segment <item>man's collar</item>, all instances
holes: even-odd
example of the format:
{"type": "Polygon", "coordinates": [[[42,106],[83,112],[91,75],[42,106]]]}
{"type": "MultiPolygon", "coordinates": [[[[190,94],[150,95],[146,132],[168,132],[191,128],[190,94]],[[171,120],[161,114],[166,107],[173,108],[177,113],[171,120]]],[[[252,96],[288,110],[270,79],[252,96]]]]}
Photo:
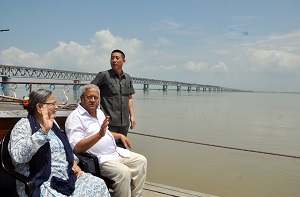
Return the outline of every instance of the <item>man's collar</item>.
{"type": "MultiPolygon", "coordinates": [[[[81,115],[89,114],[87,115],[92,116],[81,104],[80,102],[78,105],[78,110],[81,115]]],[[[99,108],[96,109],[96,113],[97,115],[97,111],[99,108]]]]}
{"type": "MultiPolygon", "coordinates": [[[[117,75],[119,78],[119,76],[112,68],[108,71],[113,75],[117,75]]],[[[123,70],[122,69],[122,73],[121,77],[125,77],[126,78],[126,76],[124,74],[123,70]]]]}
{"type": "Polygon", "coordinates": [[[83,107],[80,102],[78,105],[78,110],[81,115],[85,114],[83,113],[88,113],[88,111],[84,108],[83,107]]]}

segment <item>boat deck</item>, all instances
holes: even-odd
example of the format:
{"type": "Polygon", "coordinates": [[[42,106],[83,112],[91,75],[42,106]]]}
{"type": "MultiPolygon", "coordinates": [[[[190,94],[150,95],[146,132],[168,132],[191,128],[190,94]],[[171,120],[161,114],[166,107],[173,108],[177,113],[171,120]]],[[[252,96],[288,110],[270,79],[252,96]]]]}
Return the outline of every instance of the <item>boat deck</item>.
{"type": "Polygon", "coordinates": [[[173,187],[161,184],[154,183],[150,182],[146,182],[144,188],[143,193],[143,197],[171,197],[169,196],[176,197],[215,197],[217,196],[202,193],[188,190],[181,189],[176,187],[173,187]]]}
{"type": "MultiPolygon", "coordinates": [[[[178,197],[215,197],[215,196],[198,192],[183,189],[156,183],[146,181],[143,192],[143,197],[171,197],[169,196],[178,197]]],[[[22,105],[2,102],[0,102],[0,123],[1,127],[0,136],[0,141],[3,136],[7,131],[12,129],[12,127],[19,118],[27,116],[27,111],[23,109],[22,105]]],[[[59,123],[60,127],[64,127],[63,123],[64,123],[65,119],[72,110],[59,110],[57,113],[56,121],[59,123]]],[[[1,189],[1,184],[0,187],[1,189]]]]}

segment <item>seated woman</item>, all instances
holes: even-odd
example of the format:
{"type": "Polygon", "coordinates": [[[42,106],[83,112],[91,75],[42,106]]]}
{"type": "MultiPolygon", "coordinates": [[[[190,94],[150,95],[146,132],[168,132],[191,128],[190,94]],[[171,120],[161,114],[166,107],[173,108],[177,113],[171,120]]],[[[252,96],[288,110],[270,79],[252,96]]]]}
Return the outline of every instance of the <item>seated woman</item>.
{"type": "MultiPolygon", "coordinates": [[[[57,109],[55,97],[50,90],[41,89],[31,91],[29,98],[29,104],[27,107],[28,114],[27,118],[23,118],[18,121],[12,130],[9,145],[9,151],[14,165],[17,171],[33,179],[35,183],[36,188],[33,193],[33,196],[89,196],[93,197],[98,196],[110,196],[107,188],[105,182],[101,179],[90,174],[82,172],[77,163],[77,159],[74,155],[66,136],[59,128],[54,119],[57,109]]],[[[17,191],[20,197],[26,196],[25,187],[21,182],[17,181],[17,191]]]]}

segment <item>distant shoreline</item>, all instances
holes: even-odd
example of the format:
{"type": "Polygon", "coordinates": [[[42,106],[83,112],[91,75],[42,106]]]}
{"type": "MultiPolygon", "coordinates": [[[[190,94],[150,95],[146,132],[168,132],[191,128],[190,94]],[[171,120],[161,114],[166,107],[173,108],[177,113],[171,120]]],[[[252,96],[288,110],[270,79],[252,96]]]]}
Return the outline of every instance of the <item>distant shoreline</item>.
{"type": "MultiPolygon", "coordinates": [[[[289,92],[273,91],[247,91],[245,92],[235,92],[238,93],[276,93],[293,94],[300,94],[300,92],[289,92]]],[[[182,89],[179,91],[184,91],[186,92],[190,91],[193,92],[207,92],[222,93],[222,92],[226,93],[230,93],[232,92],[224,91],[213,91],[205,90],[207,91],[199,90],[190,90],[182,89]]],[[[155,88],[149,88],[148,91],[151,90],[163,91],[163,89],[155,88]]],[[[177,89],[171,89],[173,88],[166,90],[168,91],[178,91],[177,89]]],[[[143,90],[143,88],[135,88],[135,90],[143,90]]]]}

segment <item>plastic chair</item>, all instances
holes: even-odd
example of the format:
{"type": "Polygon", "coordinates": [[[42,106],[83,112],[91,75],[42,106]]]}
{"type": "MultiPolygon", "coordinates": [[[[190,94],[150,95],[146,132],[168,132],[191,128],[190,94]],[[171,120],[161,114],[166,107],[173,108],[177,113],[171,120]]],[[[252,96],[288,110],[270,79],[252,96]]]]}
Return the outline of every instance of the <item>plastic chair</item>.
{"type": "Polygon", "coordinates": [[[28,195],[29,196],[31,197],[33,192],[35,188],[35,184],[34,184],[33,180],[22,174],[16,171],[11,159],[8,149],[8,145],[10,138],[10,133],[12,132],[8,131],[4,136],[2,140],[1,147],[1,154],[2,166],[5,171],[6,171],[16,179],[25,184],[25,190],[28,195]]]}
{"type": "MultiPolygon", "coordinates": [[[[33,181],[33,180],[22,174],[16,171],[11,159],[8,149],[8,144],[10,139],[10,135],[11,133],[9,130],[4,136],[2,140],[1,147],[1,157],[3,169],[16,179],[25,184],[25,190],[29,197],[31,197],[33,192],[35,189],[35,185],[33,181]]],[[[110,179],[101,175],[101,173],[99,165],[97,156],[87,153],[79,153],[81,154],[76,154],[79,160],[78,166],[85,172],[90,173],[104,180],[108,188],[112,188],[112,184],[115,183],[110,179]]]]}

